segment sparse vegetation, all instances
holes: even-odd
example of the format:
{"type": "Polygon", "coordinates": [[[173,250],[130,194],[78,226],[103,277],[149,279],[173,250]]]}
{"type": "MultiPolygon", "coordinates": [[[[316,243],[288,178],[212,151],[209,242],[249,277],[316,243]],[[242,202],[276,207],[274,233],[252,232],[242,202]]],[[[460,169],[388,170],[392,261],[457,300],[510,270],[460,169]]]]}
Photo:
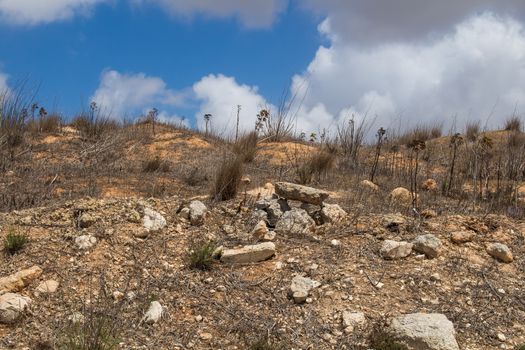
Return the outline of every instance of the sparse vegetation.
{"type": "Polygon", "coordinates": [[[12,228],[10,228],[9,231],[4,240],[4,249],[8,254],[13,255],[19,252],[26,244],[28,240],[26,235],[22,233],[19,233],[12,228]]]}
{"type": "Polygon", "coordinates": [[[258,137],[257,132],[251,132],[239,137],[235,143],[234,141],[233,148],[233,152],[245,163],[249,163],[254,160],[257,153],[258,137]]]}
{"type": "Polygon", "coordinates": [[[217,246],[213,241],[201,239],[193,242],[190,247],[188,255],[188,260],[190,268],[201,270],[208,270],[212,267],[214,260],[213,254],[217,246]]]}
{"type": "Polygon", "coordinates": [[[264,337],[260,339],[251,344],[248,349],[251,350],[283,350],[288,349],[284,344],[273,342],[267,337],[264,337]]]}
{"type": "Polygon", "coordinates": [[[243,163],[241,157],[228,157],[226,156],[220,164],[216,174],[214,186],[212,192],[212,196],[215,200],[222,201],[228,200],[233,198],[236,196],[243,173],[243,163]]]}
{"type": "Polygon", "coordinates": [[[504,130],[509,131],[513,131],[520,132],[522,129],[522,123],[521,119],[517,116],[512,116],[512,117],[506,120],[504,126],[504,130]]]}
{"type": "Polygon", "coordinates": [[[101,311],[92,311],[83,321],[77,322],[72,322],[64,329],[61,341],[58,348],[62,350],[117,350],[120,341],[117,337],[117,321],[110,316],[101,311]]]}
{"type": "Polygon", "coordinates": [[[171,169],[171,165],[169,161],[161,159],[158,156],[153,159],[144,162],[142,170],[147,173],[151,173],[159,171],[162,172],[169,172],[171,169]]]}

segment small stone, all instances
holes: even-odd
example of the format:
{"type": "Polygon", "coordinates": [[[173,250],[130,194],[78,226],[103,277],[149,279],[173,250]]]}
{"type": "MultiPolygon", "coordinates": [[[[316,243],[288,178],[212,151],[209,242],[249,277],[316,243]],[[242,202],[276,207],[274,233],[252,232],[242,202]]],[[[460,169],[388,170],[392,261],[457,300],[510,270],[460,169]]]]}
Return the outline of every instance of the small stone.
{"type": "Polygon", "coordinates": [[[83,250],[87,250],[91,248],[95,245],[97,241],[96,237],[89,235],[81,235],[83,236],[76,237],[75,240],[75,245],[76,243],[78,249],[83,250]]]}
{"type": "Polygon", "coordinates": [[[97,221],[97,217],[92,214],[88,213],[84,213],[82,214],[81,214],[78,220],[78,224],[80,228],[87,228],[91,226],[97,221]]]}
{"type": "Polygon", "coordinates": [[[205,204],[200,201],[196,200],[195,200],[190,203],[189,208],[189,215],[190,223],[195,226],[202,225],[207,214],[208,209],[207,208],[205,204]]]}
{"type": "Polygon", "coordinates": [[[337,223],[342,221],[347,215],[347,214],[339,205],[335,204],[328,204],[324,203],[320,212],[323,223],[337,223]]]}
{"type": "Polygon", "coordinates": [[[460,244],[470,242],[473,240],[476,235],[476,233],[472,231],[456,231],[451,234],[451,240],[453,243],[460,244]]]}
{"type": "Polygon", "coordinates": [[[505,263],[509,263],[513,261],[513,257],[512,253],[509,248],[505,245],[500,243],[491,243],[493,244],[489,244],[487,248],[487,252],[493,257],[500,261],[505,263]]]}
{"type": "Polygon", "coordinates": [[[211,333],[205,332],[201,332],[200,334],[199,332],[199,337],[203,340],[210,340],[214,337],[213,336],[211,333]]]}
{"type": "Polygon", "coordinates": [[[164,228],[167,224],[165,218],[159,213],[150,208],[145,208],[144,211],[143,225],[145,230],[148,232],[155,232],[160,230],[164,228]]]}
{"type": "Polygon", "coordinates": [[[265,221],[263,220],[262,220],[258,222],[254,228],[251,233],[252,237],[259,241],[263,239],[269,232],[268,228],[265,221]]]}
{"type": "Polygon", "coordinates": [[[399,232],[401,227],[405,224],[406,220],[402,215],[396,214],[388,214],[383,216],[382,220],[383,226],[387,229],[392,232],[399,232]]]}
{"type": "Polygon", "coordinates": [[[320,286],[321,284],[320,282],[313,280],[309,278],[300,276],[297,276],[292,279],[291,287],[290,285],[289,295],[294,299],[295,303],[301,303],[305,302],[308,296],[310,291],[320,286]]]}
{"type": "Polygon", "coordinates": [[[235,249],[227,249],[223,250],[220,260],[224,263],[253,263],[263,261],[269,259],[275,255],[275,244],[271,242],[265,242],[256,245],[246,246],[241,248],[235,249]]]}
{"type": "Polygon", "coordinates": [[[203,319],[204,318],[200,315],[199,315],[195,316],[196,323],[197,322],[201,322],[203,319]]]}
{"type": "Polygon", "coordinates": [[[43,271],[40,267],[35,265],[30,268],[19,271],[17,273],[10,275],[6,277],[0,278],[0,295],[8,292],[16,292],[20,291],[26,287],[30,284],[41,275],[43,271]]]}
{"type": "Polygon", "coordinates": [[[162,305],[157,301],[152,301],[148,310],[144,316],[142,320],[146,323],[151,324],[158,322],[161,318],[163,314],[164,311],[162,305]]]}
{"type": "Polygon", "coordinates": [[[498,332],[497,337],[500,342],[505,342],[506,340],[506,338],[504,334],[500,333],[499,334],[498,332]]]}
{"type": "Polygon", "coordinates": [[[334,240],[330,240],[332,241],[330,242],[332,246],[336,247],[341,245],[341,242],[339,240],[335,239],[332,239],[334,240]]]}
{"type": "Polygon", "coordinates": [[[31,303],[32,302],[30,298],[18,294],[12,293],[7,293],[0,296],[0,323],[9,324],[16,322],[23,314],[28,308],[31,303]]]}
{"type": "Polygon", "coordinates": [[[78,312],[75,312],[69,316],[68,319],[71,323],[76,324],[83,323],[85,319],[84,315],[82,313],[78,312]]]}
{"type": "Polygon", "coordinates": [[[372,191],[375,192],[379,191],[379,186],[368,180],[362,180],[360,183],[360,187],[366,190],[372,191]]]}
{"type": "Polygon", "coordinates": [[[37,288],[36,289],[37,292],[51,294],[56,292],[59,286],[59,282],[54,280],[48,280],[39,284],[37,288]]]}
{"type": "Polygon", "coordinates": [[[407,189],[403,187],[397,187],[390,193],[389,197],[391,204],[402,205],[404,206],[409,205],[412,203],[412,199],[411,192],[407,189]]]}
{"type": "Polygon", "coordinates": [[[343,321],[343,325],[348,328],[348,327],[352,327],[352,332],[355,327],[362,326],[366,323],[366,319],[364,313],[360,312],[357,312],[343,311],[342,316],[343,321]]]}
{"type": "Polygon", "coordinates": [[[441,248],[442,246],[441,242],[437,237],[432,234],[424,234],[426,235],[421,235],[416,238],[413,243],[413,249],[418,252],[425,254],[425,256],[431,259],[439,256],[441,252],[441,248]]]}
{"type": "Polygon", "coordinates": [[[380,251],[380,255],[385,259],[391,260],[404,258],[410,255],[412,251],[413,244],[406,242],[401,241],[401,242],[390,240],[385,240],[382,245],[380,251]]]}
{"type": "Polygon", "coordinates": [[[265,234],[261,241],[265,242],[269,242],[274,241],[276,237],[276,233],[274,231],[270,231],[266,234],[265,234]]]}

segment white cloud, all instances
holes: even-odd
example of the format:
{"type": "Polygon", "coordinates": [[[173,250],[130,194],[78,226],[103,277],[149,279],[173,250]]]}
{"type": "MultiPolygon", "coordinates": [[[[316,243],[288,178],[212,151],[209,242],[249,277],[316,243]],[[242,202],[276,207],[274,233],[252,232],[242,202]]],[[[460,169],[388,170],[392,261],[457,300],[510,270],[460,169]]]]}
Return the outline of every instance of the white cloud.
{"type": "Polygon", "coordinates": [[[273,108],[258,92],[257,87],[238,84],[234,78],[220,75],[212,75],[204,77],[192,86],[196,98],[200,103],[200,108],[196,115],[197,124],[199,128],[203,129],[205,124],[203,116],[208,113],[213,115],[211,121],[214,132],[230,134],[236,128],[237,109],[237,105],[241,105],[240,118],[240,130],[253,130],[255,126],[256,116],[260,109],[265,108],[273,108]]]}
{"type": "Polygon", "coordinates": [[[122,119],[126,113],[137,113],[137,111],[143,111],[145,107],[152,106],[159,108],[163,106],[176,106],[184,103],[184,93],[168,89],[166,83],[160,78],[147,76],[143,73],[133,74],[122,74],[114,70],[107,70],[102,73],[100,85],[91,98],[100,108],[108,113],[115,119],[122,119]]]}
{"type": "Polygon", "coordinates": [[[525,19],[525,2],[517,0],[463,0],[459,1],[455,0],[424,1],[418,0],[322,0],[304,0],[300,4],[308,9],[330,18],[331,32],[337,34],[339,38],[346,41],[368,45],[372,43],[415,40],[422,40],[448,32],[455,25],[463,21],[470,16],[487,11],[491,11],[500,15],[525,19]]]}
{"type": "Polygon", "coordinates": [[[191,18],[197,15],[201,15],[205,17],[220,18],[237,17],[245,27],[267,27],[271,25],[278,14],[286,7],[288,0],[132,0],[135,4],[153,3],[157,4],[176,17],[191,18]]]}
{"type": "Polygon", "coordinates": [[[94,6],[100,3],[113,1],[111,0],[0,0],[0,20],[11,24],[20,25],[35,25],[70,19],[77,15],[87,15],[92,10],[94,6]]]}
{"type": "Polygon", "coordinates": [[[358,44],[339,39],[338,34],[327,22],[319,27],[332,39],[330,47],[320,47],[305,73],[294,77],[292,90],[297,91],[301,85],[308,84],[308,91],[299,120],[309,125],[316,122],[321,125],[327,125],[348,113],[378,115],[377,122],[384,126],[406,126],[408,122],[412,123],[438,121],[450,122],[451,116],[457,116],[459,128],[465,120],[477,118],[484,121],[496,105],[491,125],[501,125],[501,119],[512,113],[516,105],[522,112],[525,107],[525,30],[520,22],[487,13],[463,21],[448,34],[427,42],[384,43],[364,47],[358,44]]]}

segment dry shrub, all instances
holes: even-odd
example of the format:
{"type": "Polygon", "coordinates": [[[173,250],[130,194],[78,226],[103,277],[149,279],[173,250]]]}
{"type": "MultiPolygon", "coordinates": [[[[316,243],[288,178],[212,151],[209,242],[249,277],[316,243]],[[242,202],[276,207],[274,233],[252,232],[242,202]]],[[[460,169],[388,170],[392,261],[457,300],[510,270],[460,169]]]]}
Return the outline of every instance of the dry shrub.
{"type": "Polygon", "coordinates": [[[520,132],[522,128],[522,124],[521,119],[517,116],[513,116],[505,121],[504,128],[504,130],[509,131],[513,131],[520,132]]]}
{"type": "Polygon", "coordinates": [[[15,149],[24,143],[25,122],[28,116],[28,112],[30,104],[25,98],[22,88],[11,91],[0,92],[0,150],[4,146],[8,149],[10,157],[13,161],[15,149]]]}
{"type": "Polygon", "coordinates": [[[53,115],[47,115],[43,117],[29,121],[27,124],[27,129],[30,133],[34,134],[41,133],[58,133],[60,130],[62,122],[61,116],[55,114],[53,115]]]}
{"type": "Polygon", "coordinates": [[[467,122],[466,126],[465,127],[465,135],[467,140],[471,142],[474,142],[480,134],[481,130],[480,122],[478,121],[474,121],[470,122],[467,122]]]}
{"type": "Polygon", "coordinates": [[[296,167],[296,174],[298,178],[298,182],[302,184],[310,184],[316,175],[318,181],[320,181],[321,176],[325,175],[331,170],[335,167],[336,159],[336,154],[325,148],[326,149],[321,149],[309,156],[305,162],[301,164],[296,167]]]}
{"type": "Polygon", "coordinates": [[[142,169],[142,171],[147,173],[158,172],[169,172],[171,169],[171,164],[169,161],[161,159],[158,156],[153,159],[148,160],[144,162],[142,169]]]}
{"type": "Polygon", "coordinates": [[[424,142],[433,139],[438,138],[442,136],[442,130],[443,124],[429,124],[427,125],[419,125],[414,128],[409,130],[398,137],[398,143],[404,145],[408,144],[415,140],[423,141],[424,142]]]}
{"type": "Polygon", "coordinates": [[[215,200],[222,201],[231,199],[236,196],[243,172],[243,163],[241,157],[228,158],[226,156],[220,165],[217,171],[215,182],[212,192],[212,196],[215,200]]]}
{"type": "Polygon", "coordinates": [[[525,134],[524,134],[520,132],[512,132],[508,137],[507,141],[507,145],[510,149],[514,149],[515,150],[521,148],[525,146],[525,134]]]}
{"type": "Polygon", "coordinates": [[[74,128],[76,128],[82,137],[89,139],[98,139],[104,136],[113,131],[117,130],[120,126],[118,122],[107,117],[99,115],[89,115],[83,114],[74,118],[71,124],[74,128]]]}
{"type": "Polygon", "coordinates": [[[255,131],[246,134],[239,138],[233,145],[233,152],[240,158],[241,158],[244,163],[249,163],[254,160],[257,153],[258,136],[255,131]]]}

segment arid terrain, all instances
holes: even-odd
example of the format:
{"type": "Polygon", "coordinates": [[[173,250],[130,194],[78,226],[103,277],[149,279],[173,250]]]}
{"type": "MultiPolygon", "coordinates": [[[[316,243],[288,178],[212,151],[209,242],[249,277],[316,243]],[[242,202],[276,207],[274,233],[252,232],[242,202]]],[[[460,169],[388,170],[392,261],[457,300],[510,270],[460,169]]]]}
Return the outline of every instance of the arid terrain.
{"type": "Polygon", "coordinates": [[[332,139],[271,138],[249,134],[232,141],[173,126],[144,123],[122,126],[103,125],[95,133],[79,122],[48,130],[24,131],[21,143],[4,144],[0,174],[0,241],[0,349],[430,349],[525,349],[525,135],[517,128],[483,133],[474,127],[450,136],[421,129],[384,140],[380,134],[366,144],[342,132],[332,139]]]}

